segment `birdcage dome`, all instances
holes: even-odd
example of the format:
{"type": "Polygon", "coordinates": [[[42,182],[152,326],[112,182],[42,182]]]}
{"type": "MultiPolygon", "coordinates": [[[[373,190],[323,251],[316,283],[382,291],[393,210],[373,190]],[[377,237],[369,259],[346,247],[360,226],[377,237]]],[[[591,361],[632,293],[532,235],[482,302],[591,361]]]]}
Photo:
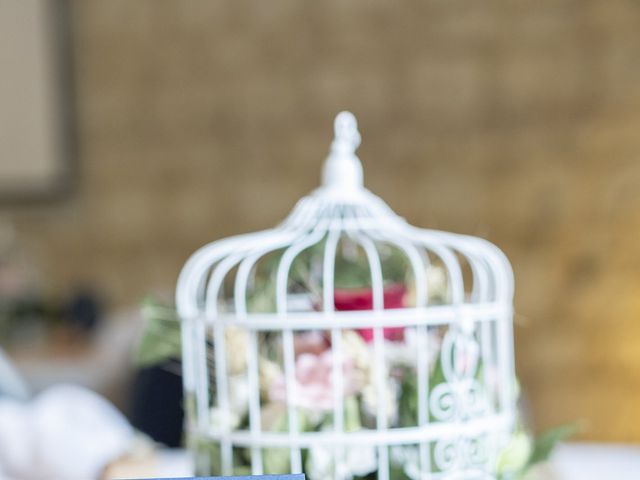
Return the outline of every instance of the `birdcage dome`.
{"type": "Polygon", "coordinates": [[[497,454],[513,428],[515,403],[512,334],[513,281],[510,265],[500,249],[480,238],[413,227],[393,212],[384,201],[363,187],[362,165],[355,152],[361,141],[354,115],[343,111],[335,119],[335,136],[322,173],[322,186],[299,201],[289,216],[276,228],[216,241],[195,252],[181,272],[176,292],[177,310],[182,320],[183,374],[189,436],[199,473],[211,474],[303,472],[310,478],[447,479],[495,479],[497,454]]]}

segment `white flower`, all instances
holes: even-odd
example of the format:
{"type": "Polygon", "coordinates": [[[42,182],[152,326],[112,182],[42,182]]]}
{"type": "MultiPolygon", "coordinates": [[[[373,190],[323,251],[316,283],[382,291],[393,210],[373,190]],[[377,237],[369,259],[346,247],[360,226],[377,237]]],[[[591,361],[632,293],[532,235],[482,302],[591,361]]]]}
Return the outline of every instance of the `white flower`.
{"type": "Polygon", "coordinates": [[[377,458],[374,446],[359,446],[357,447],[351,447],[346,450],[346,466],[350,474],[360,476],[364,476],[371,472],[375,471],[377,468],[377,458]]]}
{"type": "Polygon", "coordinates": [[[401,466],[405,474],[412,480],[418,480],[421,478],[420,467],[419,453],[417,448],[412,446],[395,446],[391,448],[391,459],[394,464],[401,466]]]}
{"type": "MultiPolygon", "coordinates": [[[[389,424],[393,424],[398,414],[397,394],[398,390],[397,382],[385,374],[384,376],[385,380],[382,391],[384,397],[386,416],[389,424]]],[[[362,390],[362,405],[364,412],[373,417],[377,417],[378,401],[378,389],[375,377],[375,368],[371,369],[372,374],[370,380],[362,390]]]]}
{"type": "MultiPolygon", "coordinates": [[[[376,368],[372,345],[366,343],[356,331],[346,329],[343,333],[343,347],[346,355],[353,360],[354,368],[354,377],[362,387],[360,391],[362,395],[362,405],[364,412],[373,417],[377,415],[378,396],[376,376],[376,368]]],[[[397,398],[398,385],[388,374],[388,367],[392,365],[387,360],[383,376],[385,379],[383,393],[385,399],[387,420],[392,423],[397,416],[398,411],[397,398]]],[[[396,345],[403,345],[403,342],[390,342],[385,342],[385,352],[388,347],[401,348],[396,345]]]]}
{"type": "Polygon", "coordinates": [[[355,476],[364,476],[376,470],[377,468],[377,459],[374,446],[366,446],[338,447],[334,448],[322,446],[314,447],[310,449],[305,471],[309,480],[325,480],[332,477],[336,480],[347,480],[351,479],[355,476]],[[336,466],[334,460],[334,453],[342,457],[336,466]]]}
{"type": "Polygon", "coordinates": [[[210,425],[214,431],[224,431],[228,428],[232,430],[238,427],[241,421],[241,417],[231,410],[225,414],[220,407],[212,407],[210,410],[210,425]]]}
{"type": "Polygon", "coordinates": [[[306,473],[309,480],[324,480],[333,476],[333,457],[331,451],[324,447],[314,447],[309,450],[309,455],[306,464],[306,473]]]}
{"type": "Polygon", "coordinates": [[[243,414],[248,410],[249,397],[250,393],[247,378],[244,376],[231,376],[229,379],[229,394],[230,408],[239,414],[243,414]]]}
{"type": "MultiPolygon", "coordinates": [[[[447,302],[448,298],[448,279],[446,270],[443,267],[435,265],[431,265],[426,269],[427,299],[430,303],[435,302],[447,302]]],[[[411,284],[405,298],[405,305],[415,305],[416,301],[416,293],[415,284],[411,284]]]]}
{"type": "Polygon", "coordinates": [[[445,300],[448,293],[448,280],[446,272],[444,268],[437,266],[431,266],[427,271],[427,282],[429,295],[429,299],[438,299],[445,300]]]}
{"type": "Polygon", "coordinates": [[[236,375],[228,377],[228,412],[224,412],[218,407],[211,408],[210,413],[210,418],[211,426],[217,430],[224,430],[225,428],[236,429],[240,424],[248,409],[249,395],[249,389],[246,376],[242,375],[236,375]]]}
{"type": "Polygon", "coordinates": [[[282,367],[275,362],[261,356],[259,360],[259,367],[260,389],[262,395],[267,396],[272,388],[275,382],[280,381],[283,375],[282,367]]]}
{"type": "Polygon", "coordinates": [[[360,334],[353,330],[344,330],[342,333],[342,345],[345,353],[345,357],[350,359],[353,363],[353,373],[354,381],[361,386],[367,384],[370,378],[370,372],[373,359],[371,347],[364,341],[360,334]]]}
{"type": "MultiPolygon", "coordinates": [[[[418,360],[419,335],[416,328],[406,328],[404,335],[404,341],[400,342],[385,342],[384,349],[386,361],[388,365],[415,368],[418,360]]],[[[434,367],[440,350],[440,339],[434,332],[428,332],[426,336],[427,361],[431,371],[434,367]]]]}
{"type": "Polygon", "coordinates": [[[246,369],[246,354],[248,347],[248,336],[247,331],[241,328],[233,326],[228,326],[225,331],[225,344],[228,370],[230,375],[237,375],[244,372],[246,369]]]}

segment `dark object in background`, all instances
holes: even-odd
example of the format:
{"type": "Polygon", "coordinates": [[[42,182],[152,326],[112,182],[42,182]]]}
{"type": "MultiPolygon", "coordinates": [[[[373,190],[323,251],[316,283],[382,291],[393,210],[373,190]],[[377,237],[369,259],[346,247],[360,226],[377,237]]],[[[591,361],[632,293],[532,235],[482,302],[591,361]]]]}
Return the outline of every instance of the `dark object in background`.
{"type": "Polygon", "coordinates": [[[40,336],[48,343],[54,334],[62,335],[65,342],[79,341],[84,342],[87,337],[97,331],[101,325],[103,317],[103,304],[99,295],[85,288],[73,293],[72,297],[68,300],[59,298],[50,299],[45,297],[39,292],[27,292],[18,296],[0,296],[0,344],[7,345],[21,341],[32,342],[36,336],[40,336]]]}
{"type": "Polygon", "coordinates": [[[183,393],[181,376],[175,373],[180,364],[176,361],[169,361],[159,365],[139,370],[134,379],[132,405],[130,420],[133,426],[149,436],[154,440],[164,444],[169,447],[181,447],[184,415],[182,405],[183,393]]]}
{"type": "Polygon", "coordinates": [[[95,331],[102,316],[102,308],[97,296],[89,291],[78,291],[68,305],[66,317],[68,318],[69,324],[83,332],[91,332],[95,331]]]}

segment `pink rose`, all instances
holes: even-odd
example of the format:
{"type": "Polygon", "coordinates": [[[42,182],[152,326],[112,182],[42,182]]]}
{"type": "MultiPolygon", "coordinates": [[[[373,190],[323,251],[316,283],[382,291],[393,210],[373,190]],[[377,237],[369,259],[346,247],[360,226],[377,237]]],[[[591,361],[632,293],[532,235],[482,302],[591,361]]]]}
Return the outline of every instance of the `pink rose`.
{"type": "MultiPolygon", "coordinates": [[[[319,410],[324,411],[333,409],[333,359],[331,350],[326,350],[320,354],[304,353],[297,356],[295,367],[295,377],[297,382],[296,397],[293,401],[294,405],[311,410],[319,410]]],[[[351,395],[358,389],[354,377],[354,367],[352,359],[345,359],[343,366],[343,374],[344,396],[351,395]]],[[[286,386],[284,376],[280,376],[273,383],[269,392],[270,400],[278,402],[286,402],[286,386]]]]}

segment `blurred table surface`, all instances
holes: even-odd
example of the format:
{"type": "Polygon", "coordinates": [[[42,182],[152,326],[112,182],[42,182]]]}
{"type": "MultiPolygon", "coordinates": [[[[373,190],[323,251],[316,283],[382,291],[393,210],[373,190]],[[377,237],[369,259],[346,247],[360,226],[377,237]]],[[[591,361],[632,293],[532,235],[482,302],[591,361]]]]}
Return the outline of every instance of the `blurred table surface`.
{"type": "Polygon", "coordinates": [[[626,480],[636,480],[640,478],[640,446],[584,443],[570,443],[559,446],[552,459],[550,470],[554,476],[549,478],[561,480],[603,480],[607,479],[626,480]]]}
{"type": "MultiPolygon", "coordinates": [[[[537,480],[638,480],[640,476],[640,446],[586,443],[568,443],[558,447],[549,465],[537,469],[526,479],[537,480]]],[[[152,465],[147,465],[142,471],[140,467],[123,465],[119,468],[110,472],[108,479],[123,478],[136,478],[154,476],[158,478],[167,477],[176,477],[192,475],[191,465],[189,455],[183,450],[161,450],[152,465]]]]}

